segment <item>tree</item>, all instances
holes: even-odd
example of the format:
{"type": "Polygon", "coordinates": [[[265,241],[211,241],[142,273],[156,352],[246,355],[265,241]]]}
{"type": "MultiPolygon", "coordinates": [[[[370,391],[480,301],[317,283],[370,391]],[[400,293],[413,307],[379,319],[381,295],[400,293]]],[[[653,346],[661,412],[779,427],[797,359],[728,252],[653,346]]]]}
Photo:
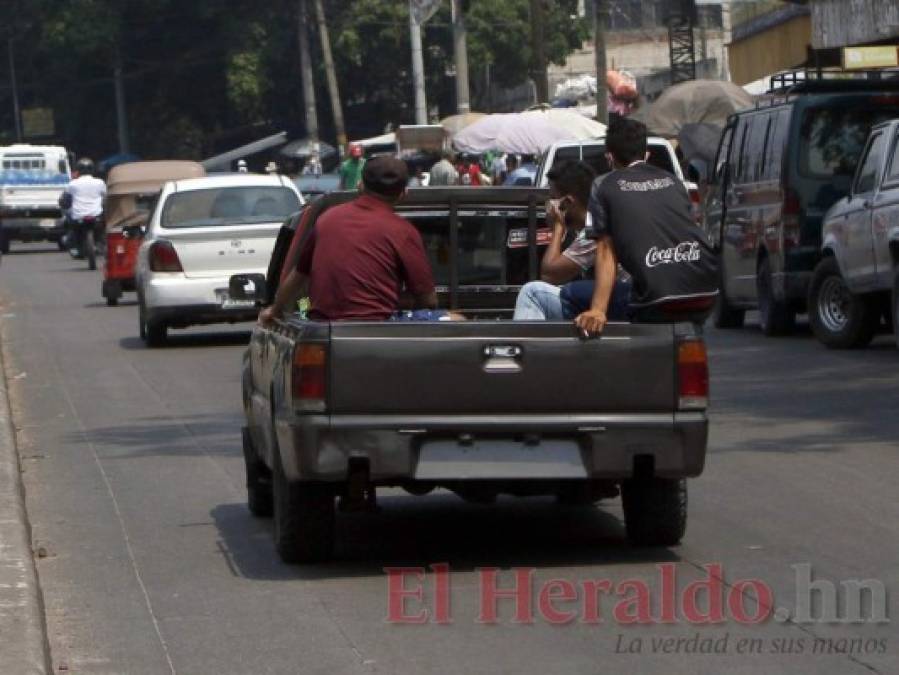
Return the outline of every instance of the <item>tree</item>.
{"type": "MultiPolygon", "coordinates": [[[[54,109],[59,140],[77,152],[99,157],[114,153],[117,146],[112,72],[117,54],[121,54],[133,151],[145,157],[202,157],[283,128],[295,136],[303,133],[303,108],[298,63],[295,0],[206,0],[199,2],[160,0],[4,0],[14,4],[17,70],[23,107],[46,106],[54,109]]],[[[407,0],[324,0],[350,138],[383,131],[385,123],[409,123],[413,118],[407,0]]],[[[484,97],[482,72],[488,63],[496,86],[514,86],[527,80],[531,57],[528,41],[528,0],[471,0],[467,16],[469,58],[475,102],[484,97]]],[[[448,115],[455,107],[450,9],[447,1],[426,25],[423,38],[428,101],[448,115]]],[[[587,36],[585,23],[571,19],[577,0],[559,0],[546,4],[545,46],[548,59],[558,63],[587,36]]],[[[0,85],[0,133],[10,136],[12,117],[8,90],[0,85]]],[[[322,110],[322,138],[334,137],[327,109],[322,110]]],[[[318,62],[316,80],[323,85],[326,77],[318,62]]],[[[312,44],[313,53],[320,53],[320,45],[312,44]]]]}

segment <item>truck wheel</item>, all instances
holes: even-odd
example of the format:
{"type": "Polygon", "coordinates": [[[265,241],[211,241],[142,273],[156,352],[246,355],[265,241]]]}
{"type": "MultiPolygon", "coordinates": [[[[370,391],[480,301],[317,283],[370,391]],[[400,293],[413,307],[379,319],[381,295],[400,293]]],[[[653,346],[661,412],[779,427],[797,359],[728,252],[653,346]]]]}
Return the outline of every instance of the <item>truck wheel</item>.
{"type": "Polygon", "coordinates": [[[264,464],[253,447],[251,437],[247,427],[242,427],[243,452],[245,461],[248,508],[253,515],[259,517],[267,517],[273,514],[273,501],[271,473],[264,464]]]}
{"type": "Polygon", "coordinates": [[[276,549],[282,560],[289,564],[326,561],[333,555],[335,524],[335,493],[329,486],[321,484],[290,482],[285,476],[279,453],[275,451],[273,461],[274,536],[276,549]]]}
{"type": "Polygon", "coordinates": [[[897,348],[899,348],[899,269],[897,269],[894,279],[891,302],[892,312],[892,325],[897,348]]]}
{"type": "Polygon", "coordinates": [[[725,329],[736,328],[742,328],[744,324],[745,314],[745,310],[736,308],[730,305],[726,295],[725,286],[725,273],[722,260],[720,264],[719,293],[713,312],[713,325],[717,328],[725,329]]]}
{"type": "Polygon", "coordinates": [[[0,254],[8,254],[10,251],[10,239],[8,234],[0,231],[0,254]]]}
{"type": "Polygon", "coordinates": [[[745,310],[735,308],[729,304],[722,290],[714,307],[713,316],[713,324],[716,328],[723,329],[734,329],[743,327],[745,318],[745,310]]]}
{"type": "Polygon", "coordinates": [[[764,335],[769,336],[785,335],[792,332],[795,324],[795,312],[788,304],[776,300],[774,296],[772,277],[769,258],[765,257],[760,263],[757,273],[758,309],[760,317],[760,326],[764,335]]]}
{"type": "Polygon", "coordinates": [[[670,546],[678,544],[685,533],[687,517],[687,488],[685,479],[635,478],[624,481],[622,485],[622,501],[627,535],[632,544],[643,546],[670,546]]]}
{"type": "Polygon", "coordinates": [[[874,297],[851,293],[840,272],[837,260],[830,255],[819,262],[813,273],[809,289],[809,321],[813,332],[818,340],[826,346],[833,349],[847,349],[865,346],[872,340],[880,322],[881,310],[874,297]]]}

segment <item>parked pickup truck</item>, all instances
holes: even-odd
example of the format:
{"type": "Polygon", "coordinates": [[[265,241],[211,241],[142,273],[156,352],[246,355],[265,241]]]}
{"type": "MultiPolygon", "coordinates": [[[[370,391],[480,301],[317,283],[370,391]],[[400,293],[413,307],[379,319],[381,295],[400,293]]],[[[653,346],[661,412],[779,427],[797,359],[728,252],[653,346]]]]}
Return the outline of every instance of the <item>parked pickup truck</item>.
{"type": "Polygon", "coordinates": [[[864,346],[870,342],[880,325],[882,316],[891,317],[896,339],[899,347],[899,118],[873,127],[855,173],[849,195],[836,203],[824,217],[822,258],[816,267],[810,284],[808,305],[811,326],[817,338],[830,348],[847,348],[864,346]]]}
{"type": "MultiPolygon", "coordinates": [[[[423,495],[437,487],[448,488],[467,500],[491,503],[499,493],[519,496],[555,495],[563,502],[591,503],[621,493],[628,537],[636,544],[674,545],[682,538],[686,523],[686,478],[701,474],[706,453],[708,380],[705,348],[699,331],[691,324],[609,324],[599,339],[583,339],[571,322],[511,322],[516,293],[524,282],[537,277],[545,190],[529,188],[429,188],[412,190],[398,211],[419,228],[434,269],[440,304],[468,315],[465,322],[315,322],[294,313],[269,329],[256,326],[244,359],[242,384],[246,423],[243,433],[249,507],[256,516],[273,514],[276,550],[287,563],[321,560],[332,556],[337,497],[342,510],[371,507],[377,486],[400,486],[413,495],[423,495]]],[[[229,289],[270,303],[283,271],[295,264],[298,246],[290,247],[291,240],[308,232],[322,211],[353,196],[332,192],[287,221],[279,234],[265,282],[261,278],[233,277],[229,289]]]]}

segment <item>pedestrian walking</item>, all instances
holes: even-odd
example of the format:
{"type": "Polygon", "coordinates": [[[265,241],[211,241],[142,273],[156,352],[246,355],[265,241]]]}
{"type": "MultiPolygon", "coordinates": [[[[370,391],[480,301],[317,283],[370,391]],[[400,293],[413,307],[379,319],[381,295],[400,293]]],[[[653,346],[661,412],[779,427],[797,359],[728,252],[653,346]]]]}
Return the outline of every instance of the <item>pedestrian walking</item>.
{"type": "Polygon", "coordinates": [[[362,146],[355,144],[350,144],[348,150],[349,157],[341,165],[339,170],[340,184],[340,188],[346,190],[357,189],[362,180],[363,172],[366,163],[362,146]]]}

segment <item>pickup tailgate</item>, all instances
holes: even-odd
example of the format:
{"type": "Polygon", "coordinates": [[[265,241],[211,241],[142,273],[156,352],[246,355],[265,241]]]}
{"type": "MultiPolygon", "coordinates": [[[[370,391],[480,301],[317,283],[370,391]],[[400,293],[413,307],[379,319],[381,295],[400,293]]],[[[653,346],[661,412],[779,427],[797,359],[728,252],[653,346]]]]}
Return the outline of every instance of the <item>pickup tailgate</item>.
{"type": "Polygon", "coordinates": [[[673,413],[676,406],[674,325],[609,324],[600,339],[581,340],[571,323],[529,322],[471,322],[406,323],[402,322],[366,323],[344,322],[331,324],[329,399],[329,411],[334,414],[499,414],[558,413],[585,414],[610,413],[673,413]]]}

